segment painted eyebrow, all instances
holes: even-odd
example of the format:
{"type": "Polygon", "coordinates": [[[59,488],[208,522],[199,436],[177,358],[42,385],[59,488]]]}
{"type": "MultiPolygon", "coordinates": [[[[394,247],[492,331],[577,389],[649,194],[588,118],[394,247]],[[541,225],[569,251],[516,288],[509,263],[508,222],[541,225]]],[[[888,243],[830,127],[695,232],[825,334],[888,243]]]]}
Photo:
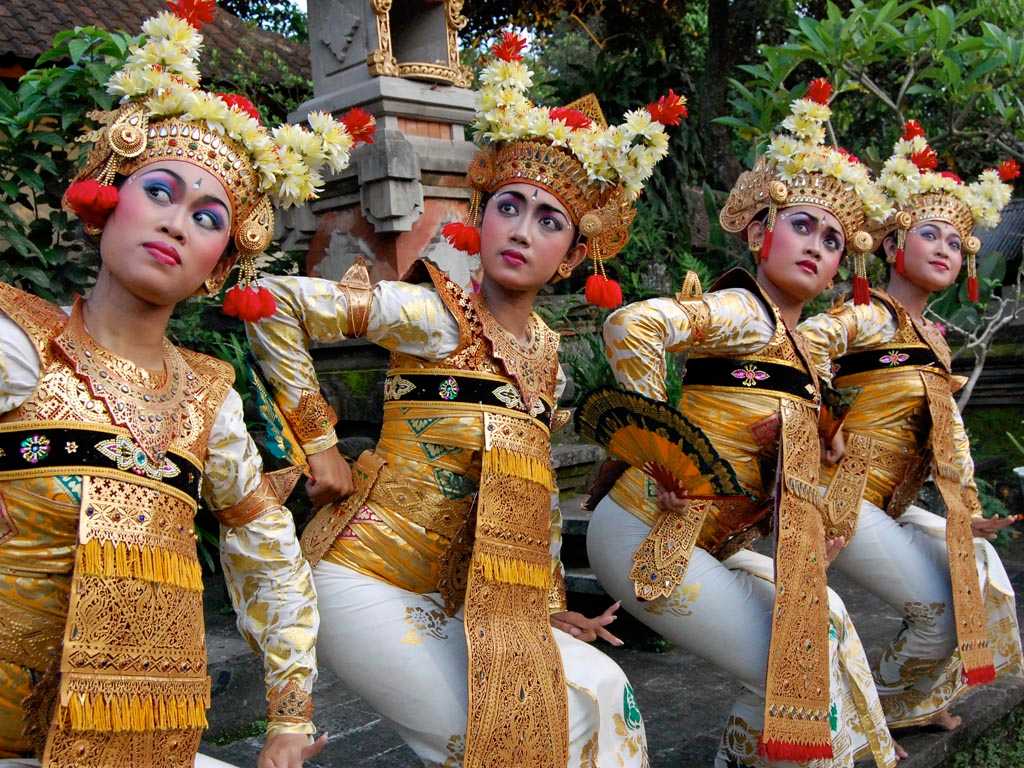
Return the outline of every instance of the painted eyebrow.
{"type": "MultiPolygon", "coordinates": [[[[186,184],[184,178],[177,173],[169,169],[157,167],[144,173],[143,177],[147,176],[153,173],[164,173],[172,177],[178,185],[185,186],[186,184]]],[[[217,204],[224,208],[226,212],[230,212],[229,206],[220,198],[211,194],[207,194],[200,198],[200,203],[212,203],[217,204]]]]}
{"type": "MultiPolygon", "coordinates": [[[[790,215],[795,216],[799,215],[806,216],[812,220],[816,226],[823,223],[821,218],[807,211],[797,211],[790,215]]],[[[830,230],[845,239],[845,237],[841,229],[838,229],[830,224],[824,223],[828,230],[830,230]]]]}
{"type": "MultiPolygon", "coordinates": [[[[521,203],[526,203],[528,202],[524,194],[515,190],[506,190],[499,195],[499,199],[506,196],[511,196],[521,203]]],[[[568,216],[561,210],[547,203],[540,203],[538,206],[541,210],[559,215],[568,221],[568,216]]]]}

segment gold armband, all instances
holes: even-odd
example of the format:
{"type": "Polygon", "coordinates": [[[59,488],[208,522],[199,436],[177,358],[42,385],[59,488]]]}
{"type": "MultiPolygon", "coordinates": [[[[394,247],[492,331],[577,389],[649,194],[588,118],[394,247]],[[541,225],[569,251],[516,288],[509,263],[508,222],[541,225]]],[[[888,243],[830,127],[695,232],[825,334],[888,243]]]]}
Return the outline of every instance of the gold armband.
{"type": "Polygon", "coordinates": [[[675,301],[688,317],[693,341],[700,342],[706,337],[708,327],[710,323],[710,312],[703,298],[702,289],[699,278],[696,273],[689,271],[686,275],[682,287],[675,297],[675,301]]]}
{"type": "Polygon", "coordinates": [[[285,411],[285,417],[301,443],[305,444],[332,432],[338,420],[333,408],[318,391],[308,390],[303,392],[297,407],[293,410],[285,411]]]}
{"type": "Polygon", "coordinates": [[[359,338],[365,336],[368,328],[372,288],[367,267],[364,260],[360,255],[345,273],[339,283],[346,297],[348,338],[359,338]]]}
{"type": "Polygon", "coordinates": [[[246,525],[256,519],[267,510],[281,506],[291,493],[302,474],[301,467],[288,467],[287,468],[263,475],[259,484],[254,490],[234,505],[214,512],[215,517],[223,525],[234,528],[246,525]]]}
{"type": "Polygon", "coordinates": [[[268,721],[272,723],[303,724],[311,721],[313,713],[313,702],[311,693],[307,692],[294,680],[290,680],[286,685],[275,688],[268,693],[268,721]]]}

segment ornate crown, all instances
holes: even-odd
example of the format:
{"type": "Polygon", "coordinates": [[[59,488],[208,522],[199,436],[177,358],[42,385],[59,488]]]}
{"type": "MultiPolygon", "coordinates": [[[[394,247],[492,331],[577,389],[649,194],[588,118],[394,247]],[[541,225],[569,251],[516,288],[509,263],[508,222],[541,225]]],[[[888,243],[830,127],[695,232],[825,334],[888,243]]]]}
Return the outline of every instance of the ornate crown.
{"type": "Polygon", "coordinates": [[[129,175],[141,167],[158,160],[184,160],[211,172],[222,182],[232,205],[233,258],[242,258],[239,288],[229,293],[224,310],[249,321],[273,312],[273,301],[268,292],[257,290],[254,258],[270,245],[274,228],[273,203],[285,208],[316,197],[322,185],[321,168],[325,166],[336,173],[348,166],[351,148],[360,141],[372,141],[375,120],[362,110],[354,110],[338,121],[326,113],[309,114],[309,128],[285,124],[269,130],[262,125],[258,110],[244,95],[211,93],[200,88],[199,59],[203,40],[198,28],[213,19],[215,0],[167,0],[172,12],[164,11],[143,23],[143,43],[132,47],[124,67],[109,78],[107,92],[122,98],[118,110],[89,114],[101,126],[78,139],[93,144],[85,166],[64,195],[64,206],[78,215],[89,232],[100,231],[117,202],[116,176],[129,175]]]}
{"type": "MultiPolygon", "coordinates": [[[[518,180],[539,186],[560,199],[587,242],[595,273],[587,281],[587,299],[601,306],[613,307],[621,304],[621,289],[605,275],[603,262],[617,255],[628,241],[629,228],[635,216],[635,202],[656,165],[667,154],[669,139],[664,126],[677,125],[687,114],[685,99],[671,91],[649,107],[628,112],[622,125],[608,126],[596,97],[591,94],[568,105],[551,109],[535,106],[524,93],[533,81],[520,53],[526,40],[506,31],[492,50],[496,58],[481,71],[481,103],[475,125],[481,149],[469,168],[468,178],[475,195],[470,207],[469,228],[479,226],[481,196],[518,180]]],[[[455,222],[443,230],[456,247],[476,253],[479,249],[479,238],[466,230],[466,226],[455,222]]]]}
{"type": "Polygon", "coordinates": [[[822,77],[810,83],[805,97],[792,101],[790,113],[780,126],[785,130],[774,135],[765,154],[757,160],[754,169],[743,173],[732,189],[719,217],[723,230],[741,234],[754,218],[767,209],[766,234],[758,255],[759,262],[766,259],[770,251],[776,215],[779,209],[793,205],[810,204],[824,208],[836,217],[853,252],[855,296],[868,301],[865,254],[871,251],[872,239],[866,228],[868,220],[885,218],[892,210],[889,201],[871,178],[868,168],[849,152],[825,144],[825,124],[832,114],[828,105],[832,92],[832,85],[822,77]]]}
{"type": "Polygon", "coordinates": [[[967,256],[968,278],[968,296],[971,301],[979,300],[979,289],[976,271],[976,255],[982,243],[973,233],[975,226],[994,227],[999,223],[1001,211],[1010,200],[1012,193],[1011,181],[1020,175],[1020,168],[1014,159],[1004,160],[998,168],[985,170],[974,183],[966,184],[953,172],[937,172],[938,155],[928,144],[923,127],[915,119],[904,123],[902,136],[895,143],[893,155],[887,160],[879,177],[880,185],[894,205],[893,213],[872,227],[875,248],[879,248],[886,235],[896,232],[896,249],[892,261],[898,273],[904,274],[904,249],[907,232],[915,223],[928,220],[939,220],[951,224],[960,235],[967,256]]]}

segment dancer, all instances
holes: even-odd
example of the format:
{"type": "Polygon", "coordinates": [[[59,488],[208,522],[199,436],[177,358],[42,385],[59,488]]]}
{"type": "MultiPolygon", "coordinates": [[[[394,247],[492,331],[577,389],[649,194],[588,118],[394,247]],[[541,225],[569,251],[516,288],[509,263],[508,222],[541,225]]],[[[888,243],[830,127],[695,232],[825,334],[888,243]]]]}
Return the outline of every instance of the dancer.
{"type": "Polygon", "coordinates": [[[637,302],[610,315],[604,326],[605,348],[619,385],[654,399],[665,400],[665,352],[689,352],[679,410],[706,435],[717,454],[731,465],[747,497],[686,500],[661,491],[650,477],[631,467],[595,507],[587,538],[590,562],[603,586],[643,623],[736,677],[747,690],[731,712],[716,760],[718,766],[757,766],[806,763],[849,766],[861,752],[870,752],[881,767],[895,764],[893,745],[884,724],[862,648],[841,602],[825,589],[826,545],[818,503],[818,380],[793,331],[804,303],[828,287],[846,250],[857,258],[871,247],[865,217],[884,215],[886,202],[857,158],[823,144],[831,86],[822,78],[813,82],[753,170],[740,176],[720,216],[722,227],[743,237],[757,258],[757,278],[739,269],[727,273],[705,294],[692,274],[676,297],[637,302]],[[776,562],[744,549],[764,532],[775,507],[776,562]]]}
{"type": "Polygon", "coordinates": [[[427,765],[482,766],[646,765],[643,723],[624,674],[612,661],[578,639],[613,638],[607,631],[615,606],[595,621],[566,610],[558,553],[559,531],[552,523],[549,425],[561,386],[557,336],[532,310],[535,295],[547,282],[566,277],[589,255],[597,270],[588,283],[588,297],[611,303],[617,286],[604,276],[601,265],[624,246],[643,182],[668,148],[663,123],[677,123],[686,108],[674,94],[608,128],[593,96],[565,108],[545,110],[528,102],[529,71],[520,59],[523,40],[507,32],[493,50],[497,58],[483,70],[478,132],[483,144],[468,173],[474,192],[469,225],[449,224],[443,230],[457,248],[481,254],[482,274],[479,293],[468,293],[427,262],[421,262],[430,285],[385,280],[370,288],[366,267],[357,264],[341,282],[280,276],[263,280],[279,305],[274,317],[248,326],[252,345],[289,422],[310,455],[313,495],[345,488],[347,470],[335,447],[332,412],[321,395],[308,348],[310,340],[326,342],[363,336],[392,351],[380,442],[354,463],[354,492],[348,500],[322,508],[303,535],[303,550],[313,564],[321,614],[320,657],[356,693],[395,724],[401,735],[427,765]]]}
{"type": "MultiPolygon", "coordinates": [[[[98,239],[102,264],[95,287],[67,311],[6,284],[0,284],[0,757],[49,767],[155,768],[224,764],[197,755],[211,694],[206,662],[201,573],[192,525],[201,493],[221,524],[221,558],[241,633],[263,657],[268,700],[268,736],[259,765],[296,768],[323,748],[324,738],[313,743],[312,698],[318,617],[310,568],[302,556],[290,512],[282,505],[298,473],[266,474],[245,426],[230,364],[170,345],[164,334],[175,304],[195,293],[216,293],[239,257],[244,277],[273,237],[272,199],[287,205],[311,196],[317,165],[309,155],[326,156],[340,170],[354,136],[330,117],[318,116],[314,133],[292,126],[269,132],[245,97],[207,93],[198,84],[199,22],[213,13],[213,4],[182,2],[144,23],[142,40],[107,86],[122,101],[114,111],[94,115],[100,127],[86,135],[92,147],[82,172],[66,192],[65,204],[98,239]]],[[[269,300],[250,287],[232,289],[232,300],[245,308],[269,300]]]]}
{"type": "Polygon", "coordinates": [[[898,208],[875,233],[878,247],[892,266],[887,291],[873,291],[869,305],[844,303],[799,325],[822,377],[836,387],[860,390],[845,420],[845,455],[837,466],[823,466],[822,481],[828,483],[829,530],[849,541],[833,565],[902,614],[903,625],[884,653],[876,671],[877,686],[890,728],[932,723],[951,730],[961,722],[948,708],[968,686],[991,681],[997,675],[1022,675],[1021,645],[1012,587],[992,545],[980,538],[1009,523],[981,519],[969,442],[953,394],[956,387],[950,368],[950,351],[938,327],[923,316],[930,295],[954,284],[966,258],[969,299],[979,299],[975,260],[981,242],[972,234],[975,226],[994,226],[1012,192],[1008,182],[1020,174],[1015,161],[1008,161],[968,185],[949,173],[936,173],[937,158],[917,121],[909,121],[879,180],[898,208]],[[931,473],[948,511],[945,519],[912,505],[923,481],[931,473]]]}

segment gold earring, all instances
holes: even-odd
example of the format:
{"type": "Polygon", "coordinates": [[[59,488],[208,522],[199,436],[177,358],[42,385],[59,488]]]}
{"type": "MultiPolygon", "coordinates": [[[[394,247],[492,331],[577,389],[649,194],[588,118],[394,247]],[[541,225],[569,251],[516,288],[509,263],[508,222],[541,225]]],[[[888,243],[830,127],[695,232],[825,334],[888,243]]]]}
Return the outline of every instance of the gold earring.
{"type": "Polygon", "coordinates": [[[757,254],[760,252],[762,244],[761,241],[748,241],[748,248],[751,253],[757,254]]]}
{"type": "Polygon", "coordinates": [[[832,279],[831,278],[826,287],[826,290],[831,290],[834,288],[834,284],[832,279]]]}
{"type": "Polygon", "coordinates": [[[573,271],[573,267],[567,262],[562,262],[558,267],[557,271],[562,278],[566,278],[570,276],[573,271]]]}

